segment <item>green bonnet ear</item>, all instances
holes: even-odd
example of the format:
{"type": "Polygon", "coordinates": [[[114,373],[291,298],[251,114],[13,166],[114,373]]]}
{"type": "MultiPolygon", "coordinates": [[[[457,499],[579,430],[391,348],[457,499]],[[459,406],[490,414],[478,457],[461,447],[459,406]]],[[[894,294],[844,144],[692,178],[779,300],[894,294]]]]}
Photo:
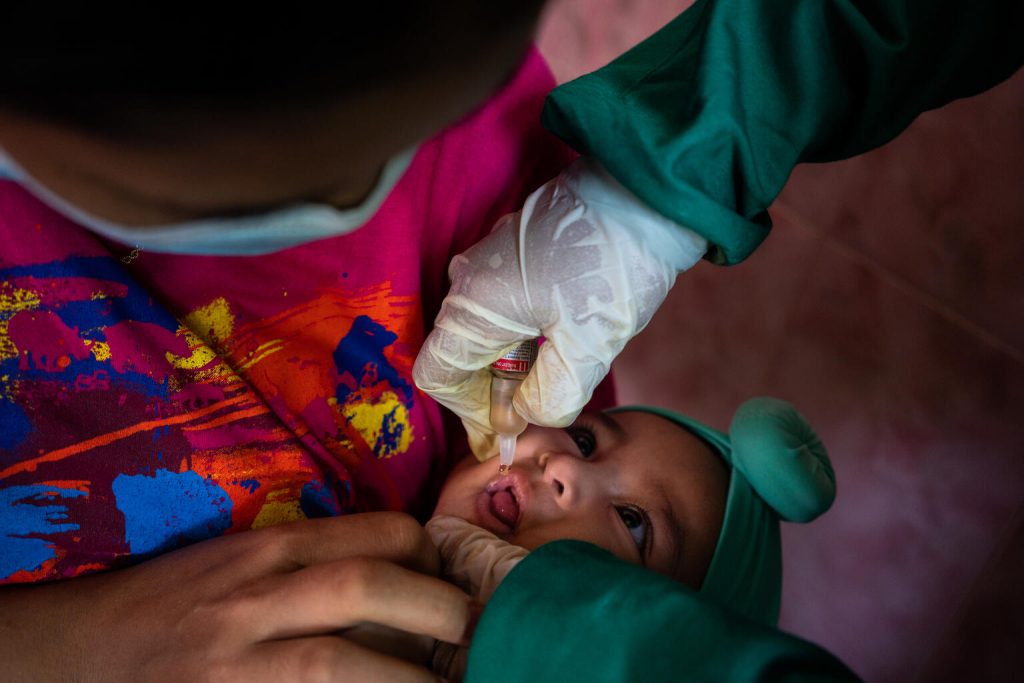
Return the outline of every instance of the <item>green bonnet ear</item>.
{"type": "Polygon", "coordinates": [[[784,520],[802,523],[811,521],[830,507],[836,495],[835,475],[824,446],[809,424],[789,402],[773,398],[761,397],[748,400],[735,413],[729,431],[732,450],[732,465],[740,471],[759,496],[784,520]]]}
{"type": "Polygon", "coordinates": [[[731,470],[721,529],[712,559],[699,590],[706,598],[761,623],[775,625],[779,614],[782,579],[780,520],[807,522],[822,514],[833,502],[836,490],[834,473],[823,445],[805,419],[788,403],[778,399],[764,397],[748,400],[735,413],[728,436],[687,416],[663,409],[644,406],[618,408],[613,411],[637,410],[654,414],[669,420],[703,440],[731,470]]]}

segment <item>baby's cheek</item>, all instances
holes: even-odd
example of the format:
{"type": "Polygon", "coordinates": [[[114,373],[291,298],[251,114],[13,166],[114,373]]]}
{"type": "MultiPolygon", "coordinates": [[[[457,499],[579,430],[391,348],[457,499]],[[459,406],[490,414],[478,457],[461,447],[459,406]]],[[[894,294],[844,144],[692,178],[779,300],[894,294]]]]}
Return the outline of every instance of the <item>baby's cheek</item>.
{"type": "Polygon", "coordinates": [[[495,464],[480,463],[471,455],[463,459],[453,470],[446,480],[440,492],[433,516],[444,515],[453,515],[472,522],[475,518],[473,507],[476,496],[483,490],[486,483],[487,472],[493,473],[496,468],[495,464]]]}
{"type": "Polygon", "coordinates": [[[432,516],[449,515],[459,517],[468,521],[473,521],[470,508],[469,503],[465,501],[466,495],[459,495],[459,487],[446,484],[440,494],[432,516]]]}

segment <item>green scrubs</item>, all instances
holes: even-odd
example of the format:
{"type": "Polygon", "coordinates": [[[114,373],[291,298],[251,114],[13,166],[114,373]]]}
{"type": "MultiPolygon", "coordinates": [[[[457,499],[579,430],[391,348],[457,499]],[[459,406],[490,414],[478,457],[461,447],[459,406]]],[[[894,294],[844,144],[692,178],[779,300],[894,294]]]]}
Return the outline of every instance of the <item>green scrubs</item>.
{"type": "MultiPolygon", "coordinates": [[[[787,0],[698,0],[693,7],[652,37],[601,70],[559,87],[547,98],[544,124],[582,153],[598,159],[611,174],[656,210],[703,235],[713,246],[707,258],[724,265],[739,262],[752,253],[771,229],[767,210],[797,163],[835,160],[864,152],[895,137],[921,112],[982,91],[1010,76],[1024,61],[1024,2],[921,0],[787,0]]],[[[729,612],[677,583],[618,560],[587,544],[563,540],[535,550],[508,576],[483,613],[470,650],[468,681],[847,681],[857,677],[822,649],[729,612]]]]}
{"type": "Polygon", "coordinates": [[[576,541],[556,541],[535,550],[508,575],[492,597],[476,628],[469,657],[466,681],[581,682],[670,681],[745,682],[823,682],[858,681],[857,677],[835,658],[814,645],[723,609],[677,582],[621,560],[592,545],[576,541]]]}
{"type": "Polygon", "coordinates": [[[602,69],[557,88],[548,96],[543,123],[581,153],[598,159],[614,177],[657,211],[706,237],[713,246],[708,259],[729,265],[745,259],[767,235],[771,225],[767,210],[797,163],[830,161],[860,154],[893,139],[922,112],[985,90],[1010,76],[1024,61],[1024,3],[1019,0],[784,0],[701,0],[653,36],[602,69]]]}

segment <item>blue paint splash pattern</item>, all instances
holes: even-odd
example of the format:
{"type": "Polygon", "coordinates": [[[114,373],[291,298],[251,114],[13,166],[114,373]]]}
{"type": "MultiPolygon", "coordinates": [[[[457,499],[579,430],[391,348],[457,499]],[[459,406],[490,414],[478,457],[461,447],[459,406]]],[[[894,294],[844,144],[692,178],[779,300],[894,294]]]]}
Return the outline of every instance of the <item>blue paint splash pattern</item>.
{"type": "Polygon", "coordinates": [[[226,491],[213,481],[205,479],[193,471],[174,473],[167,470],[157,470],[154,476],[121,474],[113,481],[113,489],[117,507],[125,516],[125,537],[133,555],[150,555],[168,551],[189,543],[221,535],[231,527],[231,514],[233,502],[226,491]]]}
{"type": "Polygon", "coordinates": [[[50,535],[79,530],[79,525],[68,521],[68,508],[54,501],[87,496],[85,491],[40,484],[0,488],[0,509],[3,513],[0,517],[0,578],[6,578],[19,571],[34,571],[56,556],[55,543],[45,538],[50,535]]]}

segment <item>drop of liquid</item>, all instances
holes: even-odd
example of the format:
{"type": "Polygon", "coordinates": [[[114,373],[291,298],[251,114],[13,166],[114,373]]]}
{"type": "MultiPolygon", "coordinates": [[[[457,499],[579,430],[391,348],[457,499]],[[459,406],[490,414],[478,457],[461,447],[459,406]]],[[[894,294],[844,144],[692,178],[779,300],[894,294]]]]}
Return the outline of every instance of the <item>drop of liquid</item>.
{"type": "Polygon", "coordinates": [[[508,474],[511,469],[511,465],[499,465],[499,475],[504,476],[508,474]]]}

